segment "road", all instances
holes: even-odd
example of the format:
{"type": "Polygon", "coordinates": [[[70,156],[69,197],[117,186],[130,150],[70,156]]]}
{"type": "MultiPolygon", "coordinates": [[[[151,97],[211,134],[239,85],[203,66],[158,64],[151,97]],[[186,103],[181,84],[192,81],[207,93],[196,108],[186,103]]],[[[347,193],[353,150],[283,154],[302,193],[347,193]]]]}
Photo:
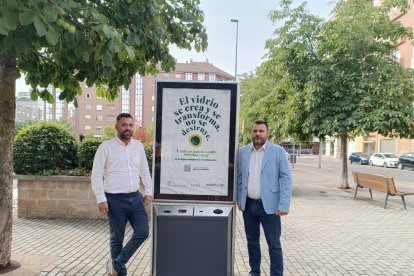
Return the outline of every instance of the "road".
{"type": "MultiPolygon", "coordinates": [[[[348,163],[349,185],[353,187],[352,171],[356,171],[393,177],[395,181],[397,188],[404,186],[408,186],[414,188],[414,170],[409,169],[399,170],[396,168],[388,168],[365,165],[360,165],[355,163],[351,164],[348,163]]],[[[341,178],[341,161],[337,159],[327,156],[323,156],[322,161],[321,169],[318,168],[318,155],[302,155],[297,157],[297,165],[303,165],[311,167],[315,167],[315,172],[320,170],[321,176],[327,174],[333,176],[337,175],[338,183],[341,178]]]]}

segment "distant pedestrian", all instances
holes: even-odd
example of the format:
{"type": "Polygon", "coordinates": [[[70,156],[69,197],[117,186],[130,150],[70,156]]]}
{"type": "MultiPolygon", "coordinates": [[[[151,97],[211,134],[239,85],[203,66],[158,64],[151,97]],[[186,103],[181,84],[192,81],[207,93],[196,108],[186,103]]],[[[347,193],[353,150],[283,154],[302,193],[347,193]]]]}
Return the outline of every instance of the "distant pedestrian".
{"type": "Polygon", "coordinates": [[[148,217],[145,206],[151,203],[153,191],[152,184],[147,161],[142,143],[132,138],[134,126],[134,121],[131,115],[127,113],[122,113],[117,116],[115,127],[117,131],[117,136],[111,140],[105,141],[100,145],[95,155],[92,172],[92,187],[95,194],[100,212],[108,216],[110,231],[110,244],[111,258],[106,265],[108,275],[115,275],[122,276],[127,275],[126,263],[148,237],[149,233],[148,217]],[[129,241],[123,246],[125,231],[127,220],[133,229],[133,234],[129,241]],[[145,194],[144,198],[139,191],[140,178],[145,186],[145,194]]]}
{"type": "Polygon", "coordinates": [[[268,246],[270,259],[270,276],[279,276],[283,275],[283,255],[280,241],[281,231],[281,216],[288,215],[291,198],[292,186],[291,170],[283,148],[268,141],[268,126],[266,121],[258,120],[253,124],[251,138],[252,136],[252,143],[241,148],[239,152],[237,166],[237,200],[238,208],[243,211],[244,224],[246,234],[249,258],[249,262],[251,269],[249,275],[256,276],[260,275],[261,254],[260,243],[260,224],[262,224],[268,246]]]}

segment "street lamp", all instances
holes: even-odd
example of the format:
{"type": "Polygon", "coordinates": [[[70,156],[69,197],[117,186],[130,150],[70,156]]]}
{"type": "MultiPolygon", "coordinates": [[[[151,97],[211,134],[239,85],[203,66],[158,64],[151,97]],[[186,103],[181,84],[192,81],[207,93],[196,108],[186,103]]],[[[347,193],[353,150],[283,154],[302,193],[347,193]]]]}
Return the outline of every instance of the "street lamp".
{"type": "Polygon", "coordinates": [[[234,22],[237,24],[236,27],[236,47],[235,64],[235,81],[237,81],[237,57],[238,41],[238,19],[232,19],[229,21],[234,22]]]}

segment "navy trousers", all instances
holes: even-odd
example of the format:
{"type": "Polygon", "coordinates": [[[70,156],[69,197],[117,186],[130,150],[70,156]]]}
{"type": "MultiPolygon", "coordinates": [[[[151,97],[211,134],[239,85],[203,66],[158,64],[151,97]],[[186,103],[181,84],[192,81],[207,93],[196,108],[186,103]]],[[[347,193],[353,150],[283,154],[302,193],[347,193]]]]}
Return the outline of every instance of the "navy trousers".
{"type": "Polygon", "coordinates": [[[132,192],[134,193],[120,194],[114,194],[106,193],[109,210],[108,215],[110,230],[110,247],[113,266],[118,273],[118,276],[123,276],[127,274],[126,264],[142,243],[147,239],[149,232],[148,216],[144,204],[142,195],[138,192],[132,192]],[[125,234],[125,228],[128,221],[133,229],[133,234],[128,242],[123,246],[125,234]]]}
{"type": "Polygon", "coordinates": [[[283,255],[280,241],[281,231],[281,221],[280,216],[273,214],[266,214],[262,204],[261,200],[253,200],[247,197],[245,209],[243,212],[244,223],[247,241],[249,257],[249,264],[251,268],[250,275],[260,275],[261,252],[260,245],[260,224],[262,224],[269,251],[270,263],[270,276],[283,276],[283,255]]]}

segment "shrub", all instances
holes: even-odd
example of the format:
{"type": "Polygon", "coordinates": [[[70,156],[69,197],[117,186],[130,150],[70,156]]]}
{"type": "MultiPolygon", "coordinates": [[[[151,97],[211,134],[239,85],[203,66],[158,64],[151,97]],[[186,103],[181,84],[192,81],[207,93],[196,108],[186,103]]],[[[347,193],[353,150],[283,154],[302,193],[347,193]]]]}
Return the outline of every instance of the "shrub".
{"type": "Polygon", "coordinates": [[[99,146],[102,142],[102,140],[95,138],[88,138],[84,140],[79,144],[78,152],[79,162],[79,168],[83,168],[87,171],[91,171],[95,154],[99,146]]]}
{"type": "Polygon", "coordinates": [[[77,143],[75,137],[68,132],[64,127],[53,123],[41,122],[41,123],[30,125],[22,128],[16,136],[14,142],[13,150],[14,166],[14,173],[19,174],[45,175],[54,174],[58,174],[60,170],[73,168],[77,166],[77,143]]]}
{"type": "Polygon", "coordinates": [[[103,129],[103,140],[109,140],[113,138],[117,135],[117,132],[114,126],[112,125],[105,125],[103,129]]]}
{"type": "Polygon", "coordinates": [[[148,161],[149,169],[149,170],[151,174],[152,175],[153,151],[153,143],[151,142],[145,142],[143,143],[144,147],[144,150],[148,161]]]}

